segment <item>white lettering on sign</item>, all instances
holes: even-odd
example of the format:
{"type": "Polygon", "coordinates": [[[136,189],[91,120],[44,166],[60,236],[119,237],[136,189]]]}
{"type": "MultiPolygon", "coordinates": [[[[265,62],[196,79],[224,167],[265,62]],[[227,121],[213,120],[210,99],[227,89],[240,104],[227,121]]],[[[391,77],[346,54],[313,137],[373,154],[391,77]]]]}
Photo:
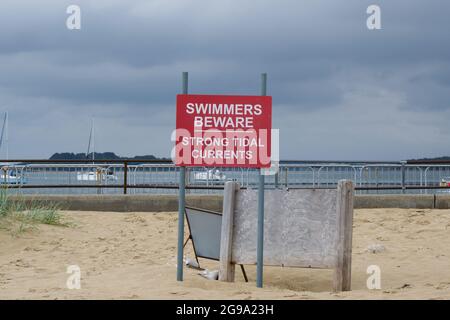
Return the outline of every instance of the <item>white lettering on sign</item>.
{"type": "Polygon", "coordinates": [[[262,115],[262,106],[259,104],[251,105],[253,104],[220,104],[198,103],[187,103],[186,108],[186,112],[189,114],[206,114],[229,115],[262,115]]]}
{"type": "Polygon", "coordinates": [[[235,118],[226,117],[202,116],[196,116],[194,119],[194,127],[207,128],[228,128],[247,129],[253,127],[253,118],[247,117],[233,117],[235,118]]]}
{"type": "Polygon", "coordinates": [[[191,146],[223,147],[231,146],[238,147],[265,147],[264,142],[259,138],[243,137],[239,139],[235,137],[231,138],[225,137],[188,137],[186,136],[182,138],[182,144],[186,146],[193,145],[191,146]]]}
{"type": "Polygon", "coordinates": [[[261,115],[262,111],[262,106],[259,104],[228,104],[194,103],[186,103],[186,114],[195,114],[194,121],[194,127],[199,128],[204,128],[208,129],[215,128],[222,128],[226,129],[228,128],[247,129],[252,128],[254,124],[252,115],[261,115]]]}

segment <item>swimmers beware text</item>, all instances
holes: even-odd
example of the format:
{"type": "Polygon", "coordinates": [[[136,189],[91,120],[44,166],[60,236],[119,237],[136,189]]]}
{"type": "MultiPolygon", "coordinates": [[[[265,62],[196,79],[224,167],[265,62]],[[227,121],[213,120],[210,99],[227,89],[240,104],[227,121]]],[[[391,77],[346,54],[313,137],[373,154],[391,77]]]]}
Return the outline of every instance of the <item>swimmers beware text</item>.
{"type": "Polygon", "coordinates": [[[175,160],[175,164],[181,166],[245,167],[265,168],[270,167],[271,141],[272,96],[240,96],[218,95],[192,95],[182,94],[177,96],[175,160]]]}

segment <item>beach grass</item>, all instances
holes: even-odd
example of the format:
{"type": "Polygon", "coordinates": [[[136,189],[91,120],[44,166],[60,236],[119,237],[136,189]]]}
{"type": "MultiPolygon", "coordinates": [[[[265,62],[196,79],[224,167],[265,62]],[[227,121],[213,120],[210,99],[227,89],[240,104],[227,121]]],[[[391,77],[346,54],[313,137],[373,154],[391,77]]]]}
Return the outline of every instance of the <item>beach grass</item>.
{"type": "Polygon", "coordinates": [[[34,200],[26,200],[17,195],[14,199],[12,199],[5,188],[0,191],[0,228],[9,232],[14,236],[17,236],[29,230],[36,229],[39,224],[43,224],[57,226],[69,226],[69,222],[65,221],[60,211],[60,207],[56,204],[33,201],[34,200]]]}

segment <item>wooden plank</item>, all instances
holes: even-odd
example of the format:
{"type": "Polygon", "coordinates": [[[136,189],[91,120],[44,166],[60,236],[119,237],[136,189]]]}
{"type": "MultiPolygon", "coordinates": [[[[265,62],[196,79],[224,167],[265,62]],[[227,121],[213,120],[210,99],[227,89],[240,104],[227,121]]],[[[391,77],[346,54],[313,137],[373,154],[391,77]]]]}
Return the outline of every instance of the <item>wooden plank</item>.
{"type": "Polygon", "coordinates": [[[235,198],[236,192],[239,188],[239,184],[235,182],[230,181],[225,183],[223,202],[222,222],[221,235],[220,249],[219,272],[219,280],[231,282],[234,281],[235,273],[235,264],[233,264],[231,260],[232,252],[232,245],[234,213],[235,198]]]}
{"type": "Polygon", "coordinates": [[[352,244],[353,212],[353,203],[354,187],[352,181],[346,180],[342,180],[338,182],[337,195],[337,203],[336,207],[338,220],[338,240],[336,244],[337,256],[336,268],[334,272],[333,287],[334,291],[351,291],[351,266],[352,244]]]}

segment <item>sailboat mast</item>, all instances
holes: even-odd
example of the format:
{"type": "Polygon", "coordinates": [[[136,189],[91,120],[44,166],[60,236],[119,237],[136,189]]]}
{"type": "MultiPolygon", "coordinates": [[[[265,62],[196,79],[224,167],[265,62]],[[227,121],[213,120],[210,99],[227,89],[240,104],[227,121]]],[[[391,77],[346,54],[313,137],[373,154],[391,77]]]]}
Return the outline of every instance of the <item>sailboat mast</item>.
{"type": "Polygon", "coordinates": [[[94,131],[94,120],[92,117],[91,121],[91,125],[89,137],[88,146],[86,154],[86,159],[89,159],[89,154],[92,146],[93,151],[91,157],[93,162],[95,159],[95,150],[94,131]]]}
{"type": "Polygon", "coordinates": [[[7,111],[5,117],[6,133],[6,137],[5,135],[6,141],[5,140],[6,145],[6,160],[9,160],[9,115],[7,111]]]}
{"type": "Polygon", "coordinates": [[[93,149],[92,156],[92,160],[94,163],[95,157],[95,137],[94,122],[94,118],[92,118],[92,145],[93,149]]]}
{"type": "Polygon", "coordinates": [[[5,142],[7,139],[6,135],[7,127],[7,113],[6,111],[4,117],[3,121],[3,125],[1,130],[0,141],[0,151],[2,147],[2,146],[6,144],[6,158],[8,158],[8,153],[7,144],[8,146],[7,142],[5,142]]]}

